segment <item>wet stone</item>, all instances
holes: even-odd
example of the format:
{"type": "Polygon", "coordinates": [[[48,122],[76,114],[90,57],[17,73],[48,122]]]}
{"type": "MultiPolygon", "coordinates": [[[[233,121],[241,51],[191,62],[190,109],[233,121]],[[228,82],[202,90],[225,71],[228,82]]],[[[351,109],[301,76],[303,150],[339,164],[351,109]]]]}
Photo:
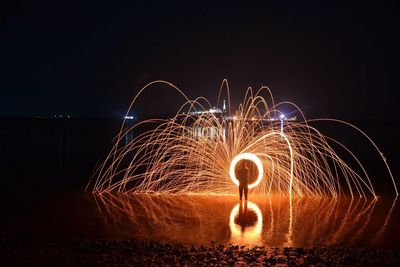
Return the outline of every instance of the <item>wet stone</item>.
{"type": "Polygon", "coordinates": [[[306,248],[286,248],[240,247],[236,245],[194,246],[190,246],[178,244],[164,244],[157,241],[146,242],[137,240],[127,240],[123,241],[113,240],[90,240],[79,238],[72,239],[56,237],[8,237],[0,239],[1,245],[0,257],[4,266],[27,265],[34,265],[41,266],[48,265],[71,266],[99,265],[106,266],[158,266],[162,265],[173,266],[275,266],[279,265],[286,266],[378,266],[382,265],[391,266],[400,266],[400,252],[391,250],[337,246],[306,248]]]}

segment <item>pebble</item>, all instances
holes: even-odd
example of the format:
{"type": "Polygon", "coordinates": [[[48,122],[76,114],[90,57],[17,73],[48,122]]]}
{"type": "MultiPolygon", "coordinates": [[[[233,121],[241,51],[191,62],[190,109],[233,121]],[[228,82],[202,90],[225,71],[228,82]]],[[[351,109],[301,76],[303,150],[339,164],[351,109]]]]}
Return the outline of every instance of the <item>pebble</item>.
{"type": "Polygon", "coordinates": [[[191,246],[174,243],[162,243],[158,241],[146,242],[142,240],[90,240],[77,237],[69,239],[62,237],[11,237],[7,236],[0,239],[0,257],[4,266],[24,266],[28,265],[47,266],[77,266],[91,266],[95,265],[110,266],[158,266],[162,265],[173,266],[258,266],[262,265],[273,266],[307,266],[311,265],[318,266],[375,266],[379,265],[394,266],[400,266],[400,250],[377,249],[364,247],[356,247],[334,246],[306,248],[290,248],[247,247],[229,244],[216,244],[216,242],[210,242],[211,246],[191,246]]]}

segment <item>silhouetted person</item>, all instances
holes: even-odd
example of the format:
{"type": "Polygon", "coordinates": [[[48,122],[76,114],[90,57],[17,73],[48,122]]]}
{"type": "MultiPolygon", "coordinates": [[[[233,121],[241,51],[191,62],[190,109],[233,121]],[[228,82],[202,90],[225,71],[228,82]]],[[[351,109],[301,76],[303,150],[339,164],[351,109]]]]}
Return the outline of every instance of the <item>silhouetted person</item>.
{"type": "Polygon", "coordinates": [[[239,190],[240,200],[242,200],[243,193],[244,191],[245,199],[246,200],[247,200],[248,192],[248,181],[250,173],[250,170],[248,166],[247,167],[247,162],[243,162],[245,163],[239,165],[238,167],[237,178],[239,182],[239,190]]]}

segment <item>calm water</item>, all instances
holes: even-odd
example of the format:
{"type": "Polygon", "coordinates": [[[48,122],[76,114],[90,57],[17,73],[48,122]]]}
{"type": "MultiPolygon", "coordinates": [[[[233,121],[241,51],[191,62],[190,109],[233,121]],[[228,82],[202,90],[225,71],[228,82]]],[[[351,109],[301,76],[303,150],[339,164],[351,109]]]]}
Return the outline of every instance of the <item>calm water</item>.
{"type": "Polygon", "coordinates": [[[229,196],[151,196],[139,195],[131,196],[114,194],[96,195],[77,194],[58,202],[47,205],[43,214],[23,227],[25,230],[72,236],[79,235],[90,238],[123,239],[138,238],[148,240],[172,241],[190,244],[210,244],[210,242],[252,245],[309,247],[323,245],[341,244],[352,245],[366,245],[376,247],[398,247],[400,215],[399,205],[395,199],[329,199],[294,199],[291,205],[288,198],[252,198],[247,202],[238,202],[237,197],[229,196]]]}
{"type": "MultiPolygon", "coordinates": [[[[125,239],[136,238],[166,241],[177,241],[190,244],[209,244],[213,240],[219,243],[229,243],[249,245],[286,246],[313,246],[335,244],[362,245],[399,248],[398,240],[400,236],[400,206],[395,199],[392,191],[383,189],[378,191],[381,196],[378,200],[341,198],[337,199],[293,199],[291,204],[287,198],[256,198],[251,196],[247,205],[238,202],[237,196],[146,196],[140,195],[132,196],[113,194],[94,195],[90,193],[84,193],[83,189],[96,163],[106,153],[117,130],[120,122],[115,120],[3,120],[0,129],[0,141],[2,169],[1,206],[4,218],[0,222],[4,234],[42,234],[74,236],[84,236],[90,238],[125,239]]],[[[381,147],[393,169],[396,179],[399,174],[398,156],[399,146],[399,123],[393,122],[389,131],[393,134],[392,138],[378,135],[380,124],[367,125],[368,131],[381,147]]],[[[387,184],[388,178],[378,160],[371,156],[366,158],[369,168],[379,188],[387,184]]],[[[362,154],[369,154],[363,144],[355,144],[354,150],[362,154]]],[[[349,142],[354,142],[353,138],[348,138],[349,142]]]]}

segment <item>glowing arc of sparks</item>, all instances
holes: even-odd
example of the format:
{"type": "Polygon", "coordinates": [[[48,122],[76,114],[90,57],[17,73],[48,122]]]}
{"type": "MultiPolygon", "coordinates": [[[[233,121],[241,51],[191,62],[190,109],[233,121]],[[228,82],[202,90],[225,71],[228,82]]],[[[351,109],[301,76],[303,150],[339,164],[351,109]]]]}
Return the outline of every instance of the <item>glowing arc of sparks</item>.
{"type": "Polygon", "coordinates": [[[331,195],[335,197],[347,192],[354,198],[354,191],[365,197],[370,193],[377,198],[372,181],[358,158],[345,145],[330,137],[324,135],[308,123],[315,121],[331,121],[344,124],[361,132],[372,144],[381,157],[390,175],[396,195],[398,195],[396,182],[386,160],[381,151],[371,139],[357,127],[349,123],[333,119],[306,119],[303,113],[294,103],[288,102],[275,103],[270,89],[264,85],[254,94],[252,88],[248,88],[244,99],[235,112],[231,112],[229,86],[226,79],[221,85],[218,100],[225,89],[228,97],[228,113],[219,115],[208,111],[214,108],[206,98],[201,97],[191,100],[176,86],[168,82],[159,80],[150,83],[143,87],[135,97],[128,108],[127,115],[142,92],[156,85],[165,85],[181,94],[185,102],[177,111],[173,118],[165,119],[150,119],[138,122],[134,125],[126,124],[124,120],[111,150],[105,159],[96,168],[85,189],[99,193],[115,191],[126,193],[167,194],[231,194],[236,191],[237,181],[232,174],[232,163],[235,156],[247,153],[254,154],[255,158],[250,159],[258,166],[259,177],[251,186],[253,194],[272,194],[294,196],[308,196],[319,197],[331,195]],[[288,122],[284,131],[280,131],[276,118],[282,112],[276,108],[284,104],[292,106],[299,112],[301,119],[288,122]],[[362,168],[360,172],[353,169],[331,146],[332,142],[339,145],[352,156],[353,162],[362,168]],[[268,179],[263,179],[264,173],[268,165],[268,179]],[[257,165],[255,157],[263,163],[257,165]],[[197,115],[191,114],[198,111],[203,111],[197,115]]]}

